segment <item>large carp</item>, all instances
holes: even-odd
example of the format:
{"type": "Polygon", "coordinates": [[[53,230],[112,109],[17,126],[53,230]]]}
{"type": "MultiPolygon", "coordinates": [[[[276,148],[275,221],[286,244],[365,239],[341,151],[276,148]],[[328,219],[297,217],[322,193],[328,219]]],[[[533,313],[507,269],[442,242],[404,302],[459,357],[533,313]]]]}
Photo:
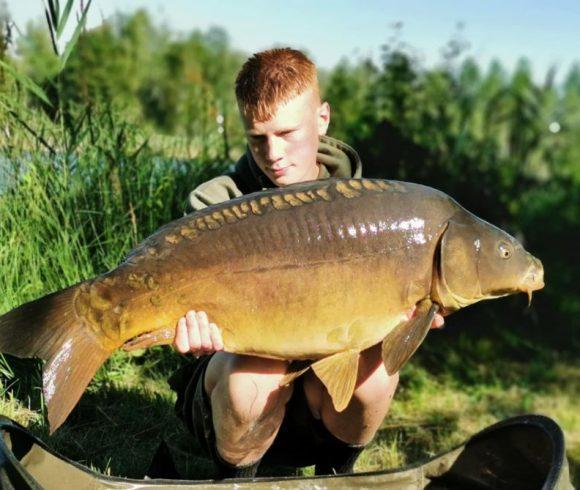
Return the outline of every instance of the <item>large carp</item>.
{"type": "MultiPolygon", "coordinates": [[[[221,327],[225,351],[286,360],[313,359],[311,367],[327,388],[338,411],[346,407],[354,389],[360,351],[383,341],[383,359],[389,373],[395,373],[418,348],[438,310],[445,314],[478,301],[517,292],[530,292],[543,287],[543,266],[510,235],[472,215],[443,192],[417,184],[379,180],[332,180],[305,183],[248,195],[207,208],[167,224],[133,250],[120,266],[105,274],[21,306],[0,317],[0,351],[23,357],[37,356],[47,361],[43,371],[43,390],[52,432],[64,421],[101,364],[118,348],[145,347],[172,341],[178,319],[191,309],[206,311],[210,319],[221,327]],[[407,321],[405,312],[416,304],[417,316],[407,321]]],[[[288,374],[284,382],[292,380],[306,369],[288,374]]]]}

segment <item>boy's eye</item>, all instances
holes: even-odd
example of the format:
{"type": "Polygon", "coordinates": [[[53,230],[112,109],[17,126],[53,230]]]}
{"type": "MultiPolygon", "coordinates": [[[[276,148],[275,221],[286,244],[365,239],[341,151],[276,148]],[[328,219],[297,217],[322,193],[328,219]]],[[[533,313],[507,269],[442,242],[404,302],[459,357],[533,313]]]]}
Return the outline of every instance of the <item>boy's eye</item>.
{"type": "Polygon", "coordinates": [[[291,129],[293,130],[288,130],[280,132],[279,135],[280,136],[284,137],[293,135],[296,131],[295,129],[291,129]]]}

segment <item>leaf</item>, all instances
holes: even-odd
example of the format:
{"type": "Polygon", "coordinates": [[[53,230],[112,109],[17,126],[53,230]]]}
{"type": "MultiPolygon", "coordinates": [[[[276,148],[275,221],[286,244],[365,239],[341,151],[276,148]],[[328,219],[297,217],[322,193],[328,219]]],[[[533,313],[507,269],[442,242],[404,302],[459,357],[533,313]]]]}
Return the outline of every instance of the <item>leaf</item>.
{"type": "Polygon", "coordinates": [[[0,66],[4,69],[18,82],[25,88],[51,107],[53,106],[43,89],[39,86],[27,76],[23,74],[16,71],[15,68],[1,60],[0,61],[0,66]]]}
{"type": "Polygon", "coordinates": [[[36,131],[21,118],[13,109],[9,109],[8,113],[23,127],[34,137],[36,141],[42,144],[50,153],[53,157],[56,153],[55,149],[49,144],[43,136],[36,131]]]}
{"type": "Polygon", "coordinates": [[[55,37],[55,29],[53,23],[51,19],[50,14],[48,9],[45,9],[45,13],[47,21],[49,28],[49,32],[53,50],[58,57],[59,53],[57,43],[55,37]]]}
{"type": "Polygon", "coordinates": [[[59,7],[58,0],[47,0],[48,8],[44,8],[47,10],[47,14],[48,16],[49,14],[51,23],[55,28],[58,27],[59,15],[59,7]]]}
{"type": "Polygon", "coordinates": [[[80,34],[86,23],[86,19],[87,13],[90,7],[92,0],[89,0],[86,6],[83,11],[80,19],[71,38],[67,44],[64,52],[61,58],[60,70],[63,69],[72,51],[78,40],[80,34]]]}
{"type": "Polygon", "coordinates": [[[60,20],[59,18],[59,23],[57,31],[57,36],[59,39],[62,34],[63,29],[67,22],[74,2],[74,0],[67,0],[67,3],[63,11],[60,20]]]}

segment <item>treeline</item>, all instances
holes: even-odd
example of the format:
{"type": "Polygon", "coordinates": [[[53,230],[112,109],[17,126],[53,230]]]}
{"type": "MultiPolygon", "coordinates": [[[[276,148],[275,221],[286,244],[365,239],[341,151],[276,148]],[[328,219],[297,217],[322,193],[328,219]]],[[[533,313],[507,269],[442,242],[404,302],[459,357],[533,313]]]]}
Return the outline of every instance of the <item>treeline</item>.
{"type": "Polygon", "coordinates": [[[28,76],[43,88],[52,103],[51,107],[43,107],[49,113],[57,108],[70,116],[77,114],[90,106],[94,108],[111,107],[125,119],[148,131],[184,137],[195,143],[202,151],[223,143],[223,139],[230,137],[239,143],[242,137],[232,86],[237,72],[246,55],[232,49],[226,32],[220,28],[211,28],[205,32],[195,31],[187,35],[177,36],[166,28],[154,25],[148,12],[141,10],[129,15],[118,14],[104,24],[81,35],[64,69],[59,72],[59,60],[53,50],[46,25],[40,21],[28,24],[24,34],[17,39],[15,64],[28,76]]]}
{"type": "MultiPolygon", "coordinates": [[[[511,74],[498,61],[485,68],[476,63],[457,39],[452,39],[445,49],[438,67],[425,69],[405,46],[393,39],[383,47],[380,62],[368,59],[346,60],[321,75],[324,96],[332,105],[331,135],[347,141],[360,152],[367,175],[415,181],[443,189],[476,214],[514,233],[545,263],[547,288],[538,297],[519,334],[543,336],[549,324],[551,339],[564,348],[578,348],[575,338],[580,310],[580,298],[575,279],[578,274],[577,253],[580,232],[580,65],[574,66],[558,85],[551,70],[540,84],[533,79],[531,65],[523,59],[511,74]]],[[[156,155],[155,139],[161,134],[181,137],[195,145],[198,164],[218,160],[226,164],[244,149],[244,140],[233,92],[235,75],[247,55],[232,48],[226,32],[219,28],[179,35],[153,22],[145,10],[118,16],[99,27],[82,34],[64,69],[60,71],[44,24],[31,24],[17,41],[14,65],[44,89],[52,104],[28,96],[27,111],[11,109],[17,114],[0,118],[13,133],[32,134],[35,140],[50,132],[45,123],[34,125],[28,118],[37,113],[64,126],[67,138],[89,138],[96,124],[110,136],[105,162],[125,162],[125,172],[137,149],[141,155],[156,155]],[[130,146],[119,140],[128,131],[144,135],[130,146]]],[[[0,77],[4,93],[13,92],[20,101],[26,91],[2,70],[0,77]]],[[[507,302],[501,318],[521,318],[521,302],[507,302]]],[[[8,59],[6,31],[0,44],[1,59],[8,59]]],[[[83,158],[80,144],[67,146],[79,161],[83,158]]],[[[7,139],[5,130],[0,140],[14,148],[15,135],[7,139]]],[[[492,314],[479,322],[488,324],[498,318],[492,314]]]]}

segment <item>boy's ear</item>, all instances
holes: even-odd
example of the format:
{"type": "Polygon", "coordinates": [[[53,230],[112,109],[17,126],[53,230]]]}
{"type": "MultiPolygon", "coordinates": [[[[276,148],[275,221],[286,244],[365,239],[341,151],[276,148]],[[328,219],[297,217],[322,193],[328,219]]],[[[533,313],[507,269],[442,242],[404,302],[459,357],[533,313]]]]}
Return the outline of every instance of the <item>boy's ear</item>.
{"type": "Polygon", "coordinates": [[[328,128],[330,120],[330,107],[328,102],[323,102],[318,109],[318,135],[326,135],[328,128]]]}

